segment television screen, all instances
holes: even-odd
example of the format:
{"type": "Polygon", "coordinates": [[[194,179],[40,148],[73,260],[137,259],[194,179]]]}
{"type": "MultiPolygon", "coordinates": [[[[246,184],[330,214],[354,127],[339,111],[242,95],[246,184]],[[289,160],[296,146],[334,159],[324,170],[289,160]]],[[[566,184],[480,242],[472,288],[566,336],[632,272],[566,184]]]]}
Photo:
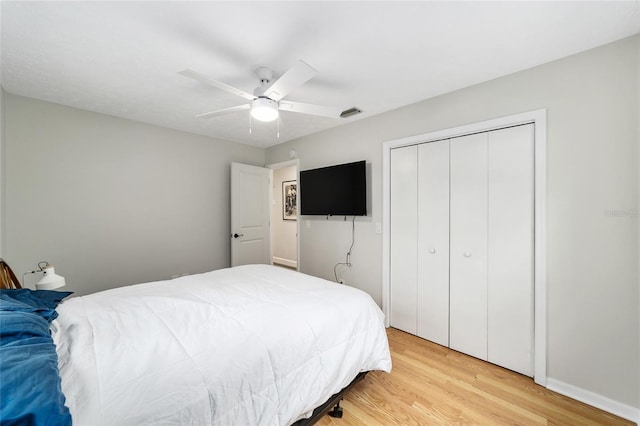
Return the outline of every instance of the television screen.
{"type": "Polygon", "coordinates": [[[357,216],[366,216],[366,161],[359,161],[350,163],[304,171],[300,171],[300,198],[302,215],[334,215],[357,216]]]}

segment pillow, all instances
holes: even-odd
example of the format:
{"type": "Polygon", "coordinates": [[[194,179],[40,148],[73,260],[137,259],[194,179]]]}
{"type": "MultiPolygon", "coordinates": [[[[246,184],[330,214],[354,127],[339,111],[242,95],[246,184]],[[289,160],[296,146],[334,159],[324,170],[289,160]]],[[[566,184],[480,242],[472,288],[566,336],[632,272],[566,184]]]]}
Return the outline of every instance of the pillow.
{"type": "Polygon", "coordinates": [[[61,384],[57,365],[58,361],[54,344],[49,329],[49,322],[58,316],[54,309],[62,299],[70,294],[69,292],[41,291],[33,291],[28,289],[0,290],[0,378],[0,417],[2,425],[71,425],[71,417],[61,390],[61,384]]]}

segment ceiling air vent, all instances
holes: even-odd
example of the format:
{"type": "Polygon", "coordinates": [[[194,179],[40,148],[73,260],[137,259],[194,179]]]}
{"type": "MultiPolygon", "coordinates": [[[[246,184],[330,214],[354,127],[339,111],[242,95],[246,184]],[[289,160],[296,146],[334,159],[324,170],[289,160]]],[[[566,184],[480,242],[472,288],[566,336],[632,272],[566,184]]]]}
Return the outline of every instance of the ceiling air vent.
{"type": "Polygon", "coordinates": [[[341,118],[345,118],[361,113],[362,111],[356,107],[352,107],[341,112],[340,116],[341,118]]]}

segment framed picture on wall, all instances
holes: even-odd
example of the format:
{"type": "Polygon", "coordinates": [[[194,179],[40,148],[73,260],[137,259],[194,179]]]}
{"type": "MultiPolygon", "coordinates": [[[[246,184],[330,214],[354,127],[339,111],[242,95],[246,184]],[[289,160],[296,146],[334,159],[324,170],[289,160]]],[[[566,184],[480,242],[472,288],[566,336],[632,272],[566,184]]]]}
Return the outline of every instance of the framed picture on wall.
{"type": "Polygon", "coordinates": [[[293,180],[294,181],[282,181],[283,216],[283,220],[297,220],[297,181],[293,180]]]}

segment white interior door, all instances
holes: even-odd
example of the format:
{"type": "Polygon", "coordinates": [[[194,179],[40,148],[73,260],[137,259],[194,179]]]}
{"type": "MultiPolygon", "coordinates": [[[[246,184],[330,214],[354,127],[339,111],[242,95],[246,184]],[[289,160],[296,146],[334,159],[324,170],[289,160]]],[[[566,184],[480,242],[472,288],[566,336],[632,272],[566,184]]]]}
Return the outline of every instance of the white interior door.
{"type": "Polygon", "coordinates": [[[534,164],[533,160],[534,146],[533,124],[490,131],[488,145],[488,336],[488,361],[533,377],[533,334],[534,286],[533,282],[534,250],[534,164]]]}
{"type": "Polygon", "coordinates": [[[231,265],[236,266],[246,264],[271,264],[270,232],[270,204],[271,194],[270,190],[271,170],[266,168],[259,167],[237,163],[231,163],[231,265]]]}
{"type": "Polygon", "coordinates": [[[394,327],[416,335],[417,329],[417,231],[418,209],[417,194],[417,178],[418,174],[417,145],[393,149],[391,153],[390,172],[391,176],[390,229],[390,278],[391,282],[390,305],[390,324],[394,327]]]}
{"type": "Polygon", "coordinates": [[[472,135],[451,139],[450,146],[450,267],[450,348],[487,361],[487,161],[487,133],[472,135]]]}
{"type": "MultiPolygon", "coordinates": [[[[417,293],[420,300],[422,270],[426,270],[425,249],[430,252],[428,231],[420,212],[417,221],[420,240],[414,244],[410,231],[415,220],[409,211],[406,215],[402,210],[413,209],[410,193],[417,190],[420,210],[429,209],[420,189],[414,188],[412,179],[402,175],[399,161],[413,167],[401,148],[409,143],[422,144],[426,141],[449,137],[450,149],[450,260],[449,346],[456,349],[530,376],[540,385],[546,385],[546,288],[544,256],[546,244],[544,237],[545,187],[546,111],[540,110],[384,143],[383,160],[383,206],[385,222],[383,241],[383,309],[387,315],[387,324],[411,332],[414,322],[419,331],[421,321],[427,318],[422,308],[413,308],[425,302],[410,303],[408,299],[417,293]],[[418,259],[412,258],[411,249],[416,244],[421,248],[418,259]],[[475,134],[480,144],[466,152],[464,147],[471,144],[475,134]],[[419,271],[418,282],[414,284],[413,273],[417,261],[419,271]]],[[[427,174],[418,165],[420,188],[427,174]]]]}
{"type": "Polygon", "coordinates": [[[390,156],[390,256],[391,301],[390,322],[392,326],[481,359],[489,361],[529,376],[533,375],[534,209],[534,140],[533,125],[524,125],[428,143],[391,149],[390,156]]]}
{"type": "Polygon", "coordinates": [[[449,345],[449,140],[420,144],[418,148],[418,273],[417,296],[417,335],[424,338],[445,346],[449,345]]]}

